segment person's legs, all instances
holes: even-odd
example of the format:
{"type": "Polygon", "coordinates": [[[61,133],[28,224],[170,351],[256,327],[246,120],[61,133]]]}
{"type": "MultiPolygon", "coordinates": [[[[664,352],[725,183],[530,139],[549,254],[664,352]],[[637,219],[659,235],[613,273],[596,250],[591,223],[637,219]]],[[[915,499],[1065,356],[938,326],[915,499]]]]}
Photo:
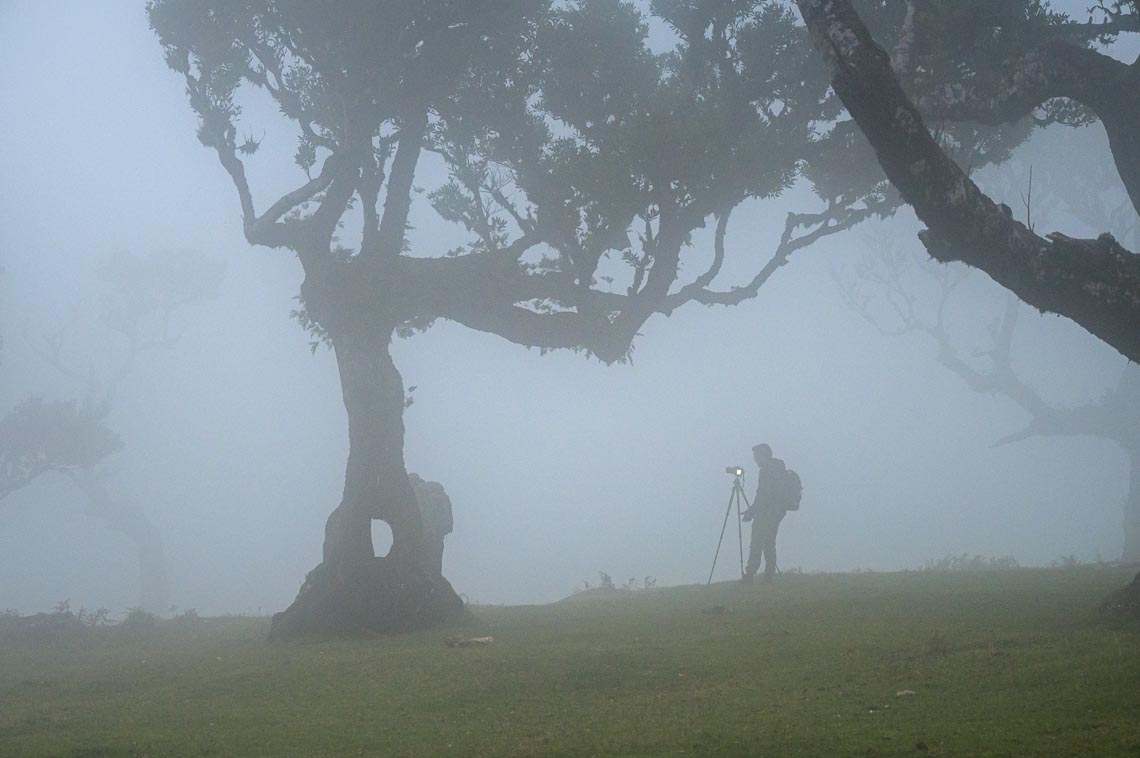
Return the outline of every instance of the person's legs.
{"type": "Polygon", "coordinates": [[[764,538],[761,520],[756,517],[752,522],[748,561],[745,567],[745,576],[750,577],[754,576],[759,568],[762,558],[764,538]]]}
{"type": "Polygon", "coordinates": [[[763,546],[764,560],[764,581],[771,582],[778,568],[776,549],[776,541],[779,525],[784,513],[780,513],[769,518],[765,526],[763,546]]]}

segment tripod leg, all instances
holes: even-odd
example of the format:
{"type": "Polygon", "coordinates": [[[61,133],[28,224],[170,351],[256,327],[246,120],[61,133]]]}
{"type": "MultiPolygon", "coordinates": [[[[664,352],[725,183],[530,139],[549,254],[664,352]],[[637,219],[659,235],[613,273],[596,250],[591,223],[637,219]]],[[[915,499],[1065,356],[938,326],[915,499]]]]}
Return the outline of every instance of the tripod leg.
{"type": "Polygon", "coordinates": [[[741,578],[744,579],[745,575],[744,557],[743,552],[741,511],[740,502],[744,496],[740,485],[737,482],[734,486],[734,494],[736,503],[738,534],[738,541],[740,561],[741,578]]]}
{"type": "Polygon", "coordinates": [[[706,586],[711,585],[713,575],[718,558],[727,524],[728,518],[731,512],[736,493],[735,489],[730,497],[723,522],[714,559],[706,586]]]}

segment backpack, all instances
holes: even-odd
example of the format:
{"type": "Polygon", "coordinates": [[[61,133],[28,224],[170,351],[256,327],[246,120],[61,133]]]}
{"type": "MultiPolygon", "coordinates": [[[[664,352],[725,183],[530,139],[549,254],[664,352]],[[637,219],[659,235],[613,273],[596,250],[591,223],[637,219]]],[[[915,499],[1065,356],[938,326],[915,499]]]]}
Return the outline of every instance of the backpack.
{"type": "Polygon", "coordinates": [[[800,478],[797,473],[790,469],[787,469],[781,483],[783,491],[784,501],[784,509],[787,511],[798,511],[799,509],[802,496],[802,484],[800,478]]]}

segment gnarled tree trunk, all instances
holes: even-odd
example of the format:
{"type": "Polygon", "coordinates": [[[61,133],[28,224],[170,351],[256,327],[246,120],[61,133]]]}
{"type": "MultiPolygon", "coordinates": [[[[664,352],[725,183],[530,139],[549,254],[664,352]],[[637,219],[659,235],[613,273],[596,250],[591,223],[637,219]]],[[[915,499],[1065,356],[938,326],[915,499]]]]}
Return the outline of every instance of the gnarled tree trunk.
{"type": "Polygon", "coordinates": [[[462,612],[462,601],[431,561],[415,497],[403,463],[405,388],[388,350],[393,327],[372,325],[332,336],[349,424],[350,449],[342,500],[326,522],[322,563],[309,573],[293,605],[274,617],[270,637],[287,638],[313,634],[389,633],[427,627],[457,616],[462,612]],[[370,528],[375,518],[390,525],[394,541],[388,556],[375,557],[370,528]]]}

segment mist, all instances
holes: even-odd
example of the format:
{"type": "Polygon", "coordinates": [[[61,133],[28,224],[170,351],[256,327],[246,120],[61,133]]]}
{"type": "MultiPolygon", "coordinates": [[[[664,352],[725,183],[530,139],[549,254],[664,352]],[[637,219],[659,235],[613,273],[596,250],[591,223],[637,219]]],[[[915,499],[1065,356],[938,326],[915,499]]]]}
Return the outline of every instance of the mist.
{"type": "MultiPolygon", "coordinates": [[[[930,263],[915,236],[920,225],[906,209],[797,252],[751,300],[730,308],[690,305],[647,321],[628,363],[609,365],[564,350],[543,354],[443,320],[393,346],[394,359],[414,400],[405,413],[407,469],[444,485],[454,506],[454,532],[447,537],[443,573],[467,601],[494,604],[547,603],[610,574],[617,581],[654,579],[660,587],[705,581],[732,486],[726,465],[744,465],[748,495],[756,485],[750,447],[764,441],[803,478],[803,507],[782,522],[780,553],[783,571],[909,570],[948,555],[1011,556],[1023,565],[1119,559],[1130,462],[1121,447],[1097,437],[1034,437],[994,447],[1029,424],[1029,414],[1005,396],[976,392],[938,361],[938,346],[922,333],[887,336],[853,309],[846,294],[865,257],[892,245],[920,277],[930,263]]],[[[98,275],[100,262],[119,254],[164,257],[190,250],[226,265],[216,294],[176,309],[169,348],[141,353],[117,388],[107,423],[123,444],[102,466],[106,487],[148,515],[165,547],[171,606],[207,614],[268,614],[286,607],[321,554],[324,525],[344,486],[349,435],[335,359],[291,318],[303,274],[292,254],[248,246],[230,179],[198,141],[180,78],[167,68],[141,4],[45,3],[0,4],[0,68],[15,73],[0,86],[0,112],[7,115],[0,145],[0,337],[0,415],[33,394],[60,400],[80,397],[84,389],[36,354],[44,339],[73,322],[64,354],[73,365],[110,372],[125,346],[98,320],[107,285],[98,275]]],[[[50,473],[0,502],[0,609],[46,611],[61,601],[120,612],[139,604],[139,562],[129,540],[87,513],[72,481],[50,473]]],[[[1016,373],[1053,406],[1072,407],[1095,402],[1118,383],[1128,361],[1073,323],[1022,306],[1010,353],[1016,373]]],[[[1099,125],[1076,130],[1044,129],[1019,149],[1010,165],[982,171],[977,180],[1022,217],[1025,186],[1013,172],[1032,164],[1039,177],[1060,158],[1106,167],[1106,207],[1126,200],[1099,125]]],[[[803,186],[774,200],[752,201],[734,214],[724,279],[745,282],[770,259],[789,211],[815,210],[820,202],[803,186]]],[[[242,127],[262,144],[248,164],[259,196],[276,196],[296,184],[292,133],[268,100],[243,102],[242,127]]],[[[944,324],[961,353],[977,361],[1005,308],[1006,292],[979,272],[966,273],[948,304],[944,324]]],[[[420,202],[410,216],[412,250],[453,248],[463,236],[420,202]]],[[[1038,209],[1037,226],[1090,237],[1102,231],[1061,210],[1038,209]]],[[[446,169],[425,159],[414,182],[429,191],[446,181],[446,169]]],[[[1137,241],[1135,213],[1114,218],[1117,239],[1137,241]]],[[[732,549],[718,564],[717,579],[736,576],[732,549]]],[[[711,257],[712,229],[692,243],[711,257]]]]}

